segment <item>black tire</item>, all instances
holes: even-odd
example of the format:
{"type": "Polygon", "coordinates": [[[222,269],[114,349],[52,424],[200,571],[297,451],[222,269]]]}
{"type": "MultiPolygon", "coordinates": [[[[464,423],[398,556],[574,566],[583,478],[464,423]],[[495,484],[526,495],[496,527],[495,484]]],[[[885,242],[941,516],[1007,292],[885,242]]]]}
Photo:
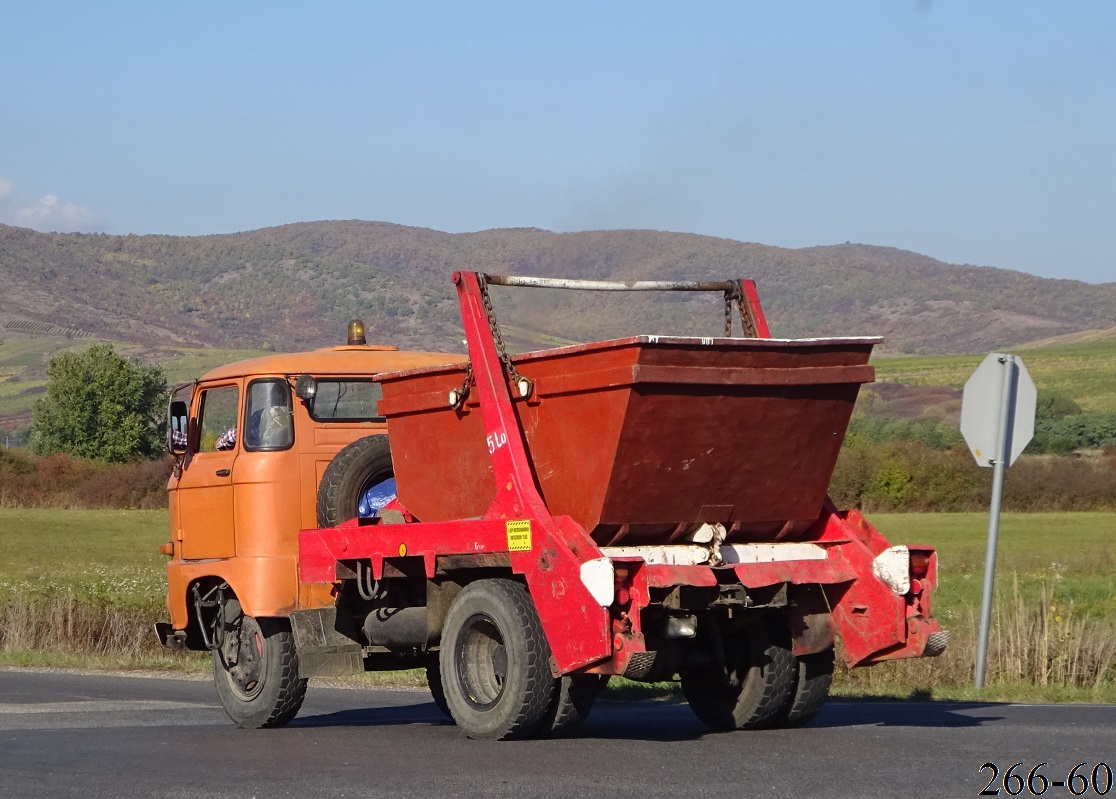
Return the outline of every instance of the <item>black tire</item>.
{"type": "Polygon", "coordinates": [[[502,740],[528,737],[539,731],[551,706],[558,685],[550,670],[551,653],[536,610],[526,589],[518,583],[505,579],[485,579],[469,584],[459,593],[450,607],[444,623],[440,654],[440,667],[447,706],[458,726],[471,738],[502,740]]]}
{"type": "Polygon", "coordinates": [[[834,669],[834,650],[831,648],[824,651],[803,656],[797,658],[796,682],[789,701],[776,717],[773,726],[784,727],[797,727],[805,725],[815,717],[827,700],[832,682],[834,669]]]}
{"type": "Polygon", "coordinates": [[[594,702],[608,680],[608,676],[579,674],[565,676],[559,679],[557,689],[546,717],[540,728],[540,733],[553,737],[560,737],[570,734],[582,725],[588,717],[594,702]]]}
{"type": "Polygon", "coordinates": [[[428,685],[430,691],[435,705],[444,715],[452,721],[453,718],[446,700],[445,692],[443,687],[440,666],[438,660],[435,659],[426,665],[426,674],[428,685]]]}
{"type": "Polygon", "coordinates": [[[394,475],[387,435],[373,435],[354,441],[339,452],[327,466],[318,489],[316,510],[318,526],[323,528],[336,526],[357,516],[359,502],[368,488],[394,475]]]}
{"type": "Polygon", "coordinates": [[[789,701],[796,676],[796,660],[790,650],[788,634],[773,620],[761,620],[752,624],[743,632],[724,639],[726,665],[683,671],[680,676],[683,693],[697,717],[714,730],[757,729],[769,726],[789,701]]]}
{"type": "Polygon", "coordinates": [[[243,614],[240,604],[236,599],[226,600],[221,612],[221,645],[212,654],[215,683],[220,700],[227,714],[239,727],[248,729],[281,727],[293,719],[299,711],[306,693],[307,681],[298,677],[298,661],[292,633],[285,619],[257,619],[243,614]]]}

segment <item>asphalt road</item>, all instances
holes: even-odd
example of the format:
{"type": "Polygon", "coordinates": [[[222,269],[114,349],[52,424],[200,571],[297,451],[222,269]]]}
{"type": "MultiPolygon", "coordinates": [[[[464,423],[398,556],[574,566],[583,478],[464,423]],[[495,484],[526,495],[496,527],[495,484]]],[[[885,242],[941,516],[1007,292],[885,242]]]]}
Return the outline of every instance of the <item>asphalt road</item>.
{"type": "MultiPolygon", "coordinates": [[[[809,727],[795,730],[710,734],[682,703],[601,701],[579,737],[563,740],[494,743],[468,740],[442,718],[424,692],[326,688],[312,685],[300,716],[284,730],[235,730],[220,709],[211,683],[185,680],[0,670],[0,797],[346,797],[733,797],[977,797],[993,774],[983,763],[997,763],[999,796],[1004,796],[1003,773],[1020,760],[1027,771],[1044,760],[1047,779],[1061,781],[1076,764],[1105,762],[1116,772],[1116,706],[1038,706],[966,703],[829,703],[809,727]]],[[[1050,786],[1046,796],[1071,796],[1067,788],[1050,786]]]]}

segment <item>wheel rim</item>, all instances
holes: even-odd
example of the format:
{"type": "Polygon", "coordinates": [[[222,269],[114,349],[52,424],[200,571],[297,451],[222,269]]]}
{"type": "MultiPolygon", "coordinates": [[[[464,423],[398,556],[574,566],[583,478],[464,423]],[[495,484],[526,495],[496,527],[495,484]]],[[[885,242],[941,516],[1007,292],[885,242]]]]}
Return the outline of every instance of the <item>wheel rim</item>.
{"type": "Polygon", "coordinates": [[[221,648],[221,656],[230,688],[242,701],[252,701],[263,689],[263,676],[266,666],[266,651],[263,637],[258,625],[251,617],[242,616],[236,630],[229,631],[221,648]]]}
{"type": "Polygon", "coordinates": [[[367,493],[372,489],[382,489],[395,495],[396,492],[393,473],[371,475],[361,486],[357,494],[357,506],[354,510],[355,514],[362,518],[370,518],[377,515],[380,508],[364,508],[364,501],[367,493]]]}
{"type": "Polygon", "coordinates": [[[493,708],[502,696],[507,679],[508,667],[507,651],[503,635],[494,620],[486,614],[476,614],[466,620],[456,646],[457,673],[464,698],[476,710],[484,711],[493,708]]]}

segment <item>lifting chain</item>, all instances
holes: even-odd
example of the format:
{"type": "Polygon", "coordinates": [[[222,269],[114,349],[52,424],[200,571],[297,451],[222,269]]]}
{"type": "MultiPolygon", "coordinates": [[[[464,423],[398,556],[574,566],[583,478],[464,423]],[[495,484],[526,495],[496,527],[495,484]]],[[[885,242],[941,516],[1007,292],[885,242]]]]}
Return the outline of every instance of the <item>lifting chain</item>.
{"type": "Polygon", "coordinates": [[[756,325],[746,303],[739,281],[733,281],[733,288],[724,292],[724,337],[732,337],[732,309],[734,302],[740,314],[743,334],[744,338],[754,338],[758,337],[756,325]]]}
{"type": "MultiPolygon", "coordinates": [[[[484,275],[479,275],[479,287],[488,325],[501,362],[508,376],[512,381],[520,397],[527,398],[533,392],[533,381],[519,373],[507,352],[506,346],[496,320],[484,275]]],[[[471,359],[466,366],[463,383],[460,389],[455,389],[450,392],[450,404],[453,409],[459,410],[463,407],[471,388],[476,383],[471,359]]]]}
{"type": "Polygon", "coordinates": [[[472,363],[470,359],[466,364],[462,386],[451,390],[449,394],[449,402],[452,409],[459,410],[463,407],[473,385],[475,385],[475,376],[473,372],[472,363]]]}

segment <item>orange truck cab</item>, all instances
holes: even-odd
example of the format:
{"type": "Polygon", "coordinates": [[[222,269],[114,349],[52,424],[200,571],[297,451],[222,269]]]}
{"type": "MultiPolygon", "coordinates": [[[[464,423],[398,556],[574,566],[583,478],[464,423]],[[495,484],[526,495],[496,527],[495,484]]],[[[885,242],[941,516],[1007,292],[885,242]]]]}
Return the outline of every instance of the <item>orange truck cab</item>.
{"type": "MultiPolygon", "coordinates": [[[[161,550],[171,557],[167,567],[170,622],[157,624],[158,637],[167,646],[212,650],[222,608],[232,607],[246,618],[282,620],[301,609],[326,607],[334,603],[327,587],[300,585],[298,574],[298,530],[333,525],[360,515],[362,500],[376,500],[376,485],[381,484],[379,505],[393,496],[391,465],[386,443],[386,424],[378,409],[381,394],[378,373],[464,361],[464,356],[398,350],[364,343],[363,325],[351,322],[349,344],[310,352],[264,356],[219,367],[174,392],[168,411],[168,447],[177,459],[169,484],[170,540],[161,550]]],[[[251,693],[250,677],[241,692],[251,693]]]]}

